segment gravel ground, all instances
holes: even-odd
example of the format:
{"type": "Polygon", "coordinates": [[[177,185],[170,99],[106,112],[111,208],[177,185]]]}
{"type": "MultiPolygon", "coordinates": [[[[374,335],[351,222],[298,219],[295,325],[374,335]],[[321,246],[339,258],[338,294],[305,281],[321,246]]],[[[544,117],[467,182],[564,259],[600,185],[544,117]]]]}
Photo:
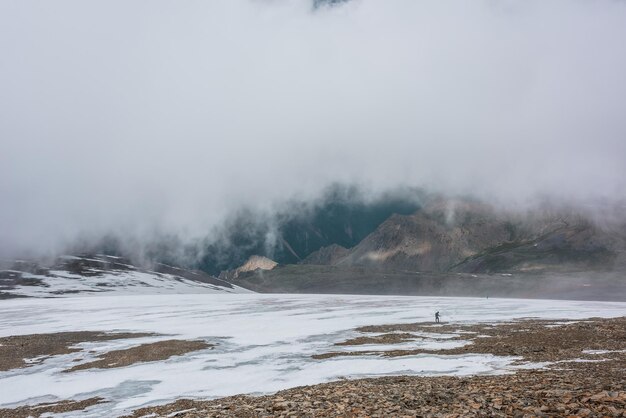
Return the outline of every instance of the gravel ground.
{"type": "Polygon", "coordinates": [[[591,416],[623,417],[626,404],[626,384],[624,369],[626,363],[623,356],[620,360],[600,363],[576,363],[571,370],[523,370],[513,375],[481,376],[467,378],[445,377],[388,377],[339,382],[296,388],[261,397],[237,396],[207,402],[183,400],[164,406],[138,410],[131,416],[137,418],[151,414],[155,417],[173,416],[188,418],[213,417],[391,417],[462,417],[473,416],[496,417],[591,416]]]}
{"type": "MultiPolygon", "coordinates": [[[[216,417],[423,417],[549,417],[560,416],[590,417],[626,417],[626,317],[614,319],[598,319],[563,324],[553,321],[530,320],[498,325],[476,325],[465,327],[444,324],[438,327],[422,324],[362,328],[361,332],[424,331],[424,327],[437,332],[461,330],[480,334],[459,334],[473,340],[473,345],[459,349],[438,351],[446,354],[491,353],[497,355],[518,355],[533,361],[550,361],[551,365],[542,369],[520,369],[514,374],[465,377],[415,377],[404,376],[342,381],[290,389],[266,396],[237,396],[208,401],[181,400],[167,405],[136,410],[130,417],[181,417],[185,418],[216,417]],[[610,350],[604,353],[586,354],[581,350],[610,350]]],[[[402,351],[392,355],[412,355],[417,353],[402,351]]]]}
{"type": "Polygon", "coordinates": [[[62,413],[74,411],[80,411],[86,408],[102,402],[102,398],[95,397],[93,398],[73,401],[67,400],[51,403],[45,403],[32,406],[25,406],[12,409],[0,409],[0,418],[27,418],[29,417],[38,418],[42,415],[52,413],[62,413]]]}
{"type": "Polygon", "coordinates": [[[90,342],[121,339],[137,338],[155,335],[144,333],[108,333],[96,331],[81,331],[79,332],[65,332],[46,334],[35,334],[4,337],[0,338],[0,371],[6,371],[11,369],[27,367],[42,361],[47,357],[81,351],[81,349],[73,346],[82,342],[90,342]],[[36,357],[38,361],[25,362],[25,359],[35,359],[36,357]]]}
{"type": "Polygon", "coordinates": [[[462,340],[471,341],[470,345],[456,348],[435,350],[419,349],[377,351],[332,352],[315,355],[312,358],[321,359],[339,356],[364,355],[379,355],[392,357],[423,354],[463,355],[471,353],[491,354],[501,356],[521,356],[523,362],[541,362],[580,358],[598,359],[581,352],[585,350],[626,350],[626,318],[601,319],[595,318],[583,321],[559,320],[527,320],[496,324],[475,324],[469,325],[424,323],[389,325],[362,327],[355,330],[366,334],[382,332],[390,333],[372,337],[358,337],[335,345],[342,346],[359,345],[377,342],[394,343],[407,341],[407,331],[458,335],[450,340],[462,340]],[[396,341],[387,337],[398,331],[403,332],[394,335],[399,336],[396,341]]]}
{"type": "MultiPolygon", "coordinates": [[[[457,339],[469,340],[471,344],[460,348],[441,350],[397,350],[347,353],[351,355],[401,356],[428,353],[451,355],[482,353],[520,357],[520,363],[547,362],[547,366],[541,369],[519,369],[508,375],[484,375],[469,377],[431,377],[401,376],[339,381],[330,383],[294,388],[265,396],[235,396],[207,401],[197,400],[181,400],[165,405],[136,410],[129,417],[175,417],[179,418],[232,417],[463,417],[471,416],[492,417],[626,417],[626,317],[610,319],[594,319],[582,321],[556,321],[524,320],[511,323],[462,325],[421,323],[364,327],[355,330],[363,335],[337,344],[343,346],[373,343],[401,343],[410,339],[413,332],[455,333],[457,339]]],[[[0,418],[38,416],[46,412],[58,412],[82,409],[107,399],[91,399],[9,409],[0,409],[0,418]]],[[[145,348],[130,356],[146,362],[151,355],[145,348]]],[[[102,362],[111,362],[107,357],[102,362]]]]}
{"type": "Polygon", "coordinates": [[[173,340],[166,340],[153,343],[144,344],[126,349],[107,352],[100,356],[100,359],[90,362],[77,365],[65,371],[69,372],[94,368],[111,368],[124,367],[141,362],[160,361],[165,360],[176,355],[182,355],[190,352],[209,348],[214,346],[203,341],[173,340]]]}

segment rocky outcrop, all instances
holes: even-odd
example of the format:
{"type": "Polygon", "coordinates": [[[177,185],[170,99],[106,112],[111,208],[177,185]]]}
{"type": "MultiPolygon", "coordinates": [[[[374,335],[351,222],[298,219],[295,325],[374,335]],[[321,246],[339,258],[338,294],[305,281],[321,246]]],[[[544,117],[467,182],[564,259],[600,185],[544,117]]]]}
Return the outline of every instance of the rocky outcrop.
{"type": "Polygon", "coordinates": [[[337,244],[333,244],[322,248],[312,253],[299,263],[300,264],[327,265],[334,265],[338,261],[349,254],[351,252],[347,249],[337,244]]]}
{"type": "Polygon", "coordinates": [[[227,271],[222,272],[219,277],[222,280],[227,280],[229,281],[238,278],[240,274],[244,273],[253,272],[259,270],[271,270],[276,267],[278,263],[266,257],[255,255],[253,255],[241,266],[233,270],[227,271]]]}

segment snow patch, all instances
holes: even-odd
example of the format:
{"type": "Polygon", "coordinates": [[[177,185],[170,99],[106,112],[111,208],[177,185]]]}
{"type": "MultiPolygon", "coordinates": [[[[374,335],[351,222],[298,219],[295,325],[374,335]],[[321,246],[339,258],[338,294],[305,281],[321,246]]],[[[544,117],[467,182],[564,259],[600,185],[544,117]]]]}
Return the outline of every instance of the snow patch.
{"type": "MultiPolygon", "coordinates": [[[[509,373],[518,368],[543,368],[549,363],[512,366],[517,357],[499,357],[475,354],[450,356],[425,354],[405,357],[359,356],[315,360],[310,356],[337,350],[335,344],[354,334],[354,329],[363,326],[431,321],[434,312],[439,311],[450,321],[456,323],[492,323],[528,317],[547,319],[575,319],[622,316],[626,309],[626,303],[504,299],[323,295],[207,294],[130,295],[113,297],[94,296],[56,299],[23,299],[5,300],[0,303],[0,336],[88,330],[159,333],[154,337],[146,337],[146,342],[161,339],[199,339],[215,345],[214,349],[188,353],[159,362],[141,363],[115,369],[92,369],[68,373],[61,372],[75,364],[75,358],[87,360],[105,351],[132,346],[144,341],[132,339],[81,344],[87,351],[46,358],[35,366],[0,373],[0,407],[100,396],[108,401],[79,412],[81,417],[119,416],[139,407],[164,403],[181,398],[213,398],[243,393],[256,394],[272,392],[296,386],[314,384],[338,379],[401,374],[414,375],[460,375],[509,373]]],[[[434,349],[455,341],[446,341],[442,332],[423,334],[434,349]]],[[[382,348],[397,349],[401,344],[382,348]]]]}

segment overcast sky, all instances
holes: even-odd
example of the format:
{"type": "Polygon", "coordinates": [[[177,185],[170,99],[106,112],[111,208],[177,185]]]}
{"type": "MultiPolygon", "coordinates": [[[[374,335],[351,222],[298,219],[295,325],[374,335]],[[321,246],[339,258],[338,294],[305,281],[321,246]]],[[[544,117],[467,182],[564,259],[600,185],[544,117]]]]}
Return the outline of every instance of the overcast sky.
{"type": "Polygon", "coordinates": [[[400,185],[421,186],[449,193],[470,193],[500,201],[526,203],[543,194],[577,200],[626,197],[626,3],[622,1],[482,1],[354,0],[338,7],[314,9],[308,0],[64,1],[0,0],[0,256],[57,250],[78,237],[97,237],[109,232],[147,238],[156,230],[192,238],[202,235],[240,204],[264,207],[291,197],[313,198],[330,182],[358,182],[375,191],[400,185]]]}

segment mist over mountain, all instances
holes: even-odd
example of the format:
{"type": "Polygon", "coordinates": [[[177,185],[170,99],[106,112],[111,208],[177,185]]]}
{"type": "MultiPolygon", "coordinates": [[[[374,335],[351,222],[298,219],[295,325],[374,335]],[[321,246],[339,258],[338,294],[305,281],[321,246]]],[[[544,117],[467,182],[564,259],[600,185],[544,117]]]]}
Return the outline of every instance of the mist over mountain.
{"type": "Polygon", "coordinates": [[[335,242],[310,253],[296,263],[291,262],[276,264],[266,258],[252,257],[240,267],[221,273],[220,278],[254,291],[271,292],[337,293],[458,296],[484,296],[621,300],[626,296],[626,219],[623,206],[613,208],[615,214],[599,217],[596,209],[547,204],[523,211],[500,207],[470,197],[449,197],[433,194],[422,194],[419,207],[412,213],[391,215],[354,246],[344,246],[335,242]]]}
{"type": "Polygon", "coordinates": [[[292,202],[276,212],[264,216],[251,210],[242,211],[222,226],[216,234],[219,239],[207,245],[197,267],[214,274],[242,265],[251,255],[262,255],[282,264],[294,264],[304,259],[316,250],[334,244],[346,247],[353,247],[357,244],[393,214],[410,214],[419,208],[420,197],[425,194],[415,190],[402,190],[389,192],[369,199],[367,193],[354,186],[336,185],[329,188],[319,200],[292,202]]]}
{"type": "Polygon", "coordinates": [[[0,0],[0,417],[32,417],[369,416],[618,416],[626,407],[626,5],[621,0],[0,0]]]}
{"type": "Polygon", "coordinates": [[[183,9],[166,2],[89,2],[66,0],[53,2],[0,1],[0,142],[0,258],[49,257],[96,248],[133,255],[138,261],[163,260],[188,265],[198,264],[213,273],[242,264],[250,254],[265,255],[282,263],[296,263],[321,247],[334,244],[351,249],[393,214],[412,215],[416,203],[381,199],[369,206],[324,199],[330,184],[358,184],[370,204],[390,190],[419,188],[449,196],[470,196],[496,206],[528,210],[546,200],[577,208],[618,206],[626,194],[626,127],[623,111],[626,106],[626,51],[618,40],[626,38],[626,3],[619,1],[450,2],[401,0],[358,0],[343,2],[223,0],[208,2],[191,0],[183,9]]]}
{"type": "Polygon", "coordinates": [[[403,271],[454,272],[485,273],[591,271],[598,270],[602,271],[623,270],[626,265],[626,218],[611,225],[599,225],[583,212],[575,212],[561,208],[537,209],[529,213],[521,213],[499,209],[479,201],[464,199],[435,199],[426,203],[423,208],[410,215],[393,215],[383,223],[371,234],[347,253],[327,264],[339,266],[359,266],[403,271]]]}
{"type": "Polygon", "coordinates": [[[281,264],[306,264],[351,267],[357,266],[377,270],[448,272],[453,271],[477,273],[556,271],[609,271],[626,269],[626,218],[617,206],[611,216],[607,210],[598,218],[598,207],[583,208],[549,203],[522,211],[495,205],[469,197],[449,197],[417,190],[405,190],[386,193],[369,202],[360,188],[335,185],[319,201],[293,203],[267,218],[256,216],[250,211],[241,214],[225,225],[220,233],[221,239],[213,242],[205,248],[199,267],[213,274],[240,266],[251,256],[265,256],[281,264]]]}

